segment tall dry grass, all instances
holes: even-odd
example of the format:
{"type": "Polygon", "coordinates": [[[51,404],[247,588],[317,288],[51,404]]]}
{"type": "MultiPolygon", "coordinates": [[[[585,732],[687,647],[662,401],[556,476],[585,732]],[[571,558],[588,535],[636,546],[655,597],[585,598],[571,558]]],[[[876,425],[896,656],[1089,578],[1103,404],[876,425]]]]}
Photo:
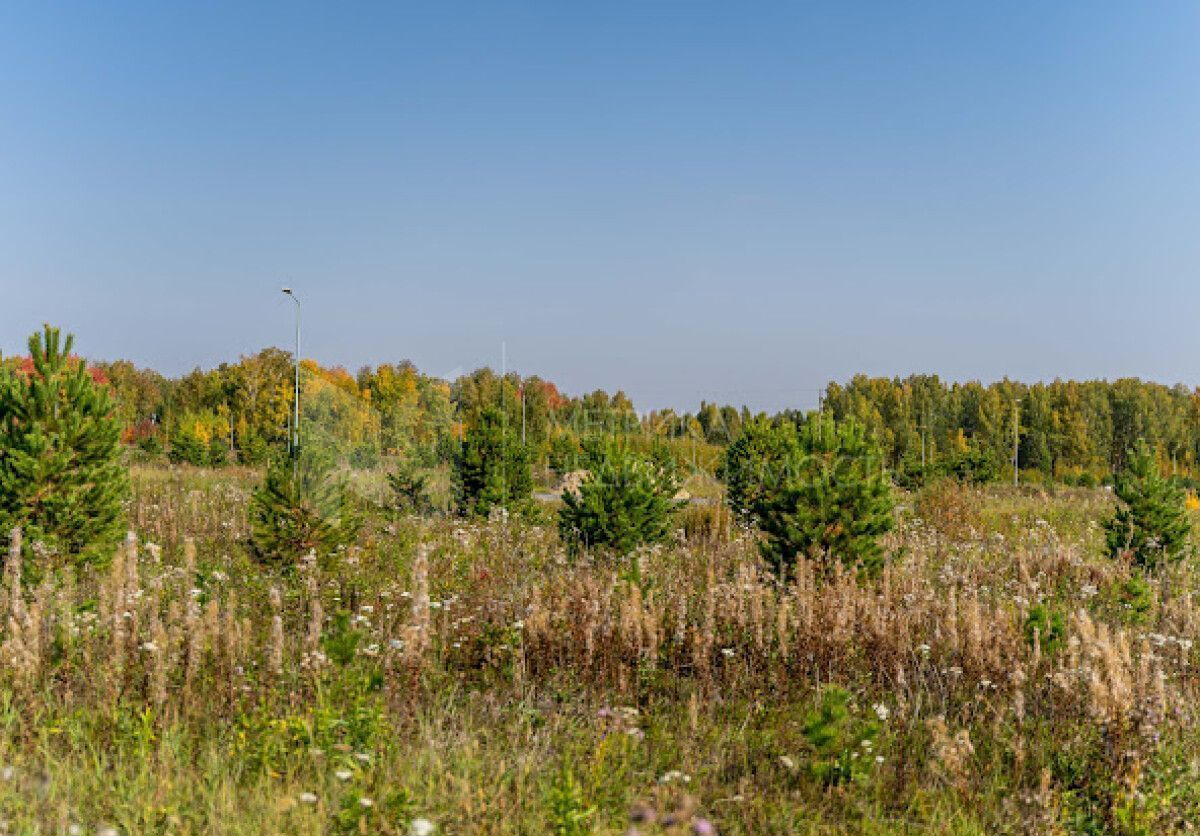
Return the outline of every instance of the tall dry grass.
{"type": "Polygon", "coordinates": [[[1154,578],[1139,592],[1130,569],[1099,557],[1090,515],[1014,526],[1011,519],[1050,500],[962,492],[920,497],[889,544],[897,558],[870,582],[843,571],[820,576],[806,563],[784,584],[763,570],[752,535],[716,527],[619,562],[597,555],[569,561],[550,526],[376,518],[363,545],[327,562],[304,557],[274,576],[253,565],[240,547],[246,486],[233,480],[194,486],[178,475],[144,479],[130,517],[141,526],[103,568],[78,574],[28,571],[17,533],[10,546],[0,598],[0,676],[9,742],[0,751],[27,775],[13,795],[0,791],[0,817],[16,826],[59,822],[178,831],[405,832],[426,816],[455,832],[532,832],[556,826],[560,809],[577,809],[581,830],[624,831],[635,808],[643,833],[664,826],[647,812],[677,810],[678,827],[714,825],[728,832],[856,831],[873,823],[886,829],[1066,830],[1087,826],[1148,832],[1182,826],[1200,807],[1182,787],[1196,735],[1196,574],[1187,566],[1154,578]],[[94,763],[168,800],[173,793],[127,760],[142,751],[173,783],[212,787],[203,804],[174,801],[144,808],[127,794],[103,801],[83,792],[97,777],[44,787],[25,808],[12,802],[55,757],[83,768],[99,741],[113,741],[125,759],[94,763]],[[870,763],[834,785],[807,768],[825,756],[804,731],[807,715],[829,685],[850,690],[852,722],[882,726],[871,748],[835,754],[870,763]]]}

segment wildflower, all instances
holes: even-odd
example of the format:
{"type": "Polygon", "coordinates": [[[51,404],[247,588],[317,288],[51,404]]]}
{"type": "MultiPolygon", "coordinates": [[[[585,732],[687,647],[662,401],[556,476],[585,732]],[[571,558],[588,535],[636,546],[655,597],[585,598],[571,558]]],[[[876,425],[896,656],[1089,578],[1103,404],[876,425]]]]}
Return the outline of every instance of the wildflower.
{"type": "Polygon", "coordinates": [[[692,832],[698,836],[716,836],[716,830],[714,825],[709,820],[699,817],[693,820],[691,826],[692,832]]]}
{"type": "Polygon", "coordinates": [[[154,641],[148,641],[140,645],[140,649],[145,652],[150,653],[154,653],[158,652],[159,648],[154,641]]]}
{"type": "Polygon", "coordinates": [[[882,764],[884,761],[884,757],[881,755],[876,755],[875,760],[876,764],[882,764]]]}
{"type": "Polygon", "coordinates": [[[413,836],[428,836],[433,833],[435,828],[432,822],[424,818],[417,818],[412,821],[410,829],[413,836]]]}
{"type": "Polygon", "coordinates": [[[735,652],[734,648],[722,648],[721,653],[728,658],[734,656],[735,652]]]}
{"type": "Polygon", "coordinates": [[[360,797],[358,802],[361,807],[366,808],[371,808],[374,804],[373,800],[368,797],[360,797]]]}
{"type": "Polygon", "coordinates": [[[675,782],[689,783],[692,780],[690,776],[678,770],[670,770],[662,775],[657,781],[661,784],[667,784],[675,782]]]}
{"type": "Polygon", "coordinates": [[[317,803],[317,796],[311,792],[302,792],[299,797],[300,802],[306,804],[313,805],[317,803]]]}
{"type": "Polygon", "coordinates": [[[352,776],[353,773],[351,771],[342,769],[344,770],[337,770],[335,773],[335,777],[339,780],[344,782],[349,780],[352,776]]]}
{"type": "Polygon", "coordinates": [[[873,709],[876,715],[881,722],[886,722],[890,715],[890,711],[887,706],[882,703],[878,703],[873,706],[873,709]]]}
{"type": "Polygon", "coordinates": [[[791,757],[784,755],[779,758],[781,764],[789,771],[794,771],[796,767],[794,760],[791,757]]]}
{"type": "Polygon", "coordinates": [[[361,752],[354,755],[355,759],[361,762],[366,763],[370,761],[371,757],[370,753],[361,752]]]}

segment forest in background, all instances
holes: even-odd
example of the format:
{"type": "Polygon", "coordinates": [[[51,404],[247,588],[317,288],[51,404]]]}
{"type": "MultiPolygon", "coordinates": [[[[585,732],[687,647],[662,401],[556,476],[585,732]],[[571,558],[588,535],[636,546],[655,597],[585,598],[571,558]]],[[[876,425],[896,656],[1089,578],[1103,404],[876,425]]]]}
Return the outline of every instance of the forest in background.
{"type": "MultiPolygon", "coordinates": [[[[846,383],[829,383],[820,402],[836,418],[855,417],[881,445],[887,467],[900,484],[917,485],[930,476],[954,475],[977,484],[1011,478],[1014,432],[1022,481],[1089,485],[1103,483],[1123,467],[1126,452],[1141,438],[1151,446],[1163,472],[1193,483],[1200,458],[1200,390],[1131,378],[1027,384],[1015,381],[949,383],[932,374],[890,378],[858,375],[846,383]]],[[[307,359],[300,364],[301,447],[320,450],[354,467],[374,467],[387,458],[406,458],[426,467],[436,465],[475,426],[485,407],[499,408],[514,435],[527,445],[534,468],[547,475],[577,468],[582,447],[590,437],[618,435],[666,446],[682,464],[711,472],[720,448],[736,440],[753,415],[747,408],[703,402],[695,412],[639,411],[623,391],[566,395],[551,380],[482,368],[451,382],[423,374],[409,361],[363,368],[356,374],[307,359]]],[[[126,445],[145,454],[208,467],[236,463],[259,466],[286,452],[293,406],[294,368],[290,352],[268,348],[234,362],[172,378],[125,361],[91,363],[92,375],[112,388],[126,445]]],[[[801,412],[782,412],[774,420],[799,420],[801,412]]]]}

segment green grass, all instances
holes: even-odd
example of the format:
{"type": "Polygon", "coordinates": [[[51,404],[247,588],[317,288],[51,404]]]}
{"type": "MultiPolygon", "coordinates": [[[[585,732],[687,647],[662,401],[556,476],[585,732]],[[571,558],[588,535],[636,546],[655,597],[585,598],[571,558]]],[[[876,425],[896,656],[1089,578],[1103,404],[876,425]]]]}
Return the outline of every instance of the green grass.
{"type": "MultiPolygon", "coordinates": [[[[409,833],[420,818],[444,833],[625,833],[637,817],[641,833],[688,831],[709,821],[722,833],[1169,833],[1200,817],[1192,642],[1200,628],[1191,606],[1200,585],[1190,564],[1135,589],[1137,575],[1102,556],[1096,527],[1113,502],[1103,490],[939,489],[906,498],[900,529],[888,539],[896,561],[876,585],[835,578],[820,587],[782,590],[760,573],[754,541],[690,507],[680,517],[686,540],[642,552],[639,572],[594,555],[569,563],[551,524],[403,518],[371,511],[361,548],[313,569],[267,574],[245,551],[245,502],[258,477],[252,472],[137,467],[130,513],[144,541],[136,578],[115,585],[108,568],[24,592],[26,607],[5,627],[0,685],[0,815],[9,832],[232,833],[409,833]],[[1128,720],[1098,720],[1113,692],[1106,677],[1136,677],[1142,659],[1165,675],[1163,711],[1135,684],[1128,720]],[[391,643],[413,642],[421,544],[428,549],[429,645],[414,656],[391,643]],[[214,607],[215,633],[187,674],[187,601],[214,607]],[[1063,616],[1064,640],[1034,650],[1027,625],[1034,605],[1063,616]],[[1097,668],[1102,694],[1083,676],[1110,646],[1088,632],[1090,623],[1127,644],[1131,660],[1097,668]],[[32,674],[17,664],[24,619],[45,639],[32,674]],[[272,586],[281,589],[282,671],[271,674],[272,586]],[[118,603],[135,617],[139,649],[114,651],[118,603]],[[154,698],[155,652],[165,664],[166,699],[154,698]],[[145,649],[154,618],[161,619],[167,648],[145,649]],[[315,599],[323,612],[315,645],[307,639],[315,599]],[[194,573],[188,574],[185,541],[196,544],[194,573]],[[846,696],[834,713],[820,711],[839,692],[846,696]]],[[[370,495],[375,477],[354,475],[355,490],[370,495]]]]}

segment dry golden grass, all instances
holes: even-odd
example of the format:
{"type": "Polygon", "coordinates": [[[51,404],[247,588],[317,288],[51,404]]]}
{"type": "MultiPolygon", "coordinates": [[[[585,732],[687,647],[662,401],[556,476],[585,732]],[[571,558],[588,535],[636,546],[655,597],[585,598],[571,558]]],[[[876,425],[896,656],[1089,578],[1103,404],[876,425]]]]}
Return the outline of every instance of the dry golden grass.
{"type": "Polygon", "coordinates": [[[240,546],[250,474],[139,472],[131,518],[138,531],[106,566],[80,575],[23,571],[19,547],[10,551],[1,599],[0,816],[11,830],[161,832],[409,832],[426,820],[443,832],[703,832],[710,826],[722,832],[1168,832],[1200,815],[1196,778],[1195,573],[1187,565],[1139,586],[1128,568],[1100,557],[1093,524],[1107,504],[1097,492],[1049,496],[942,489],[916,498],[889,545],[897,557],[875,581],[840,573],[820,578],[804,563],[785,586],[763,571],[752,536],[719,521],[624,563],[566,557],[551,526],[374,517],[362,547],[273,576],[252,564],[240,546]],[[848,695],[830,744],[814,732],[814,711],[835,685],[848,695]]]}

